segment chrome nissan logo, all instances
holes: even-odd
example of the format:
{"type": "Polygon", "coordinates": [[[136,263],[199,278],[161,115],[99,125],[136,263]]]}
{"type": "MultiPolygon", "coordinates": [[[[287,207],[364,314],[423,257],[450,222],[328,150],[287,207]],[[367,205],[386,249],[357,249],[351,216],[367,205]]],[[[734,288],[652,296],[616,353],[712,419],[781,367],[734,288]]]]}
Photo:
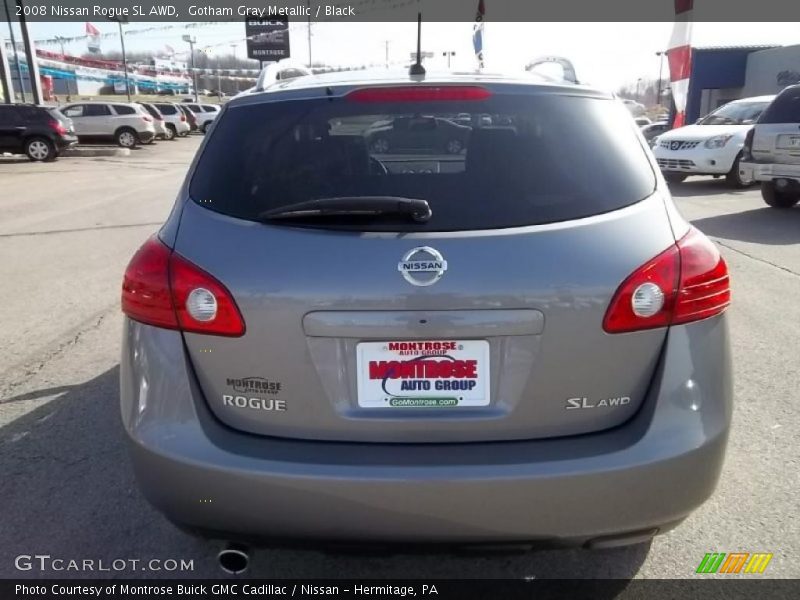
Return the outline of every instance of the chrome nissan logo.
{"type": "Polygon", "coordinates": [[[447,269],[447,261],[443,258],[442,254],[433,248],[425,246],[414,248],[405,253],[398,265],[398,270],[409,283],[416,286],[429,286],[437,282],[444,274],[447,269]]]}
{"type": "Polygon", "coordinates": [[[679,141],[672,141],[671,144],[670,148],[674,151],[679,149],[681,145],[681,142],[679,141]]]}

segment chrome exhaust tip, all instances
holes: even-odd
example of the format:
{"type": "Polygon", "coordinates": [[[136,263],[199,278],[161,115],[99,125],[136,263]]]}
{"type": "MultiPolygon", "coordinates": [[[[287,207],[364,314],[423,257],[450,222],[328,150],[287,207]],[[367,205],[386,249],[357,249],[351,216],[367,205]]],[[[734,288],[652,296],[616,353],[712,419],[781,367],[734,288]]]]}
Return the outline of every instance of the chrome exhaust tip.
{"type": "Polygon", "coordinates": [[[218,553],[217,558],[220,568],[225,572],[229,574],[236,575],[243,573],[248,569],[250,560],[250,553],[247,547],[239,544],[230,543],[218,553]]]}

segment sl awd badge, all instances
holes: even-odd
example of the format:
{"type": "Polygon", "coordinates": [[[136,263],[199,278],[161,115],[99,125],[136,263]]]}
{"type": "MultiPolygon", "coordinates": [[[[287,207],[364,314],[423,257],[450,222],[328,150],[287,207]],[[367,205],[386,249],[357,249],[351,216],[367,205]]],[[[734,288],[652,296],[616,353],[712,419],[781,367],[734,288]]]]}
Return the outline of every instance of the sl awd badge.
{"type": "Polygon", "coordinates": [[[443,276],[447,269],[447,262],[439,251],[431,247],[425,246],[411,249],[404,254],[398,265],[398,270],[410,284],[423,287],[433,285],[443,276]]]}

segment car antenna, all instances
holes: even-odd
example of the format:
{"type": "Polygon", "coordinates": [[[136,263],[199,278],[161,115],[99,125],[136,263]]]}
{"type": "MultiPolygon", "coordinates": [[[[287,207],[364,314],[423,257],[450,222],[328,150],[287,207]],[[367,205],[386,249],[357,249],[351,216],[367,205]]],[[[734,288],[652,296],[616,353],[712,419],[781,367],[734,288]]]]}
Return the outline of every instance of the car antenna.
{"type": "Polygon", "coordinates": [[[421,49],[421,35],[422,15],[421,10],[418,14],[417,48],[416,55],[416,62],[412,64],[409,70],[409,74],[413,76],[425,76],[426,71],[422,64],[421,49]]]}

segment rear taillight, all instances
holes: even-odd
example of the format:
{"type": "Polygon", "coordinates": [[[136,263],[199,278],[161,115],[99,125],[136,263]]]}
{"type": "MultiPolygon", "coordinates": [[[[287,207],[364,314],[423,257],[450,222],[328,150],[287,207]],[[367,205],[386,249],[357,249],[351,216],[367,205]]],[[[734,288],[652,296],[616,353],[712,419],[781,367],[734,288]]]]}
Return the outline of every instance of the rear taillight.
{"type": "Polygon", "coordinates": [[[752,161],[752,150],[755,128],[751,128],[746,135],[744,142],[742,153],[742,161],[752,161]]]}
{"type": "Polygon", "coordinates": [[[483,87],[475,86],[393,86],[391,87],[379,87],[358,89],[350,92],[346,95],[348,101],[367,103],[415,102],[432,101],[468,101],[485,100],[493,94],[483,87]]]}
{"type": "Polygon", "coordinates": [[[122,288],[122,310],[130,318],[154,326],[191,332],[234,337],[243,335],[245,330],[244,322],[231,294],[218,280],[181,256],[173,252],[154,236],[139,249],[130,262],[125,273],[122,288]]]}
{"type": "Polygon", "coordinates": [[[186,120],[186,116],[183,114],[181,114],[180,117],[180,121],[185,122],[186,120]]]}
{"type": "Polygon", "coordinates": [[[153,121],[152,117],[145,115],[144,115],[141,117],[144,122],[148,122],[148,123],[153,121]]]}
{"type": "Polygon", "coordinates": [[[56,120],[49,120],[48,123],[49,127],[56,133],[60,135],[65,135],[69,132],[65,127],[60,121],[56,120]]]}
{"type": "Polygon", "coordinates": [[[629,332],[686,323],[707,318],[723,312],[730,302],[730,290],[727,266],[714,244],[698,230],[692,228],[680,241],[640,267],[625,280],[617,290],[606,313],[603,324],[604,330],[609,333],[629,332]]]}

